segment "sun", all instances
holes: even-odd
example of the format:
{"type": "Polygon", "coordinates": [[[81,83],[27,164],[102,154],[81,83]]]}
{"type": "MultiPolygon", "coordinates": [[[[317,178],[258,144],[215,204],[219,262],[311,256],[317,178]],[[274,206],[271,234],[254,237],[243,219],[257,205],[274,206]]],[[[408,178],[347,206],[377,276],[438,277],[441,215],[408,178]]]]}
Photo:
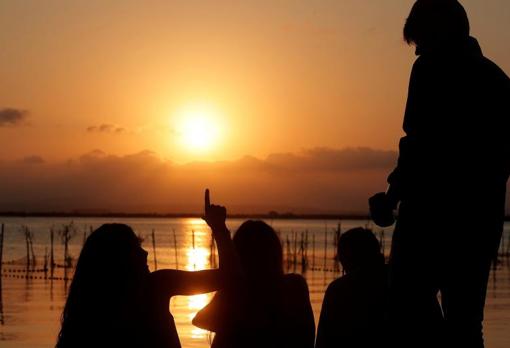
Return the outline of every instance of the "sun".
{"type": "Polygon", "coordinates": [[[213,141],[212,136],[209,131],[210,127],[208,119],[201,117],[193,117],[186,118],[183,122],[182,129],[182,134],[184,145],[192,149],[198,149],[202,150],[212,145],[213,141]]]}
{"type": "Polygon", "coordinates": [[[213,149],[217,145],[219,130],[219,122],[216,111],[211,106],[198,104],[199,105],[189,105],[181,109],[178,114],[179,123],[178,124],[178,132],[182,145],[187,149],[191,151],[197,151],[204,152],[213,149]]]}

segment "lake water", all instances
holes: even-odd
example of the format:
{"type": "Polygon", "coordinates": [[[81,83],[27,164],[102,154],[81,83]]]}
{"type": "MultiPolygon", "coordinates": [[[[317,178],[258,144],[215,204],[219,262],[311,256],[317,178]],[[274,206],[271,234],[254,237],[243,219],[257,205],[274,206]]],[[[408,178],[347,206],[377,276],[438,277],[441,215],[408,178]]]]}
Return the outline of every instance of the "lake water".
{"type": "MultiPolygon", "coordinates": [[[[26,226],[33,235],[33,253],[36,258],[35,270],[42,270],[51,253],[50,230],[54,231],[54,256],[56,264],[64,264],[64,248],[58,232],[71,223],[70,218],[0,218],[0,222],[5,224],[3,252],[3,267],[0,288],[0,347],[53,347],[59,328],[59,319],[66,298],[68,282],[63,279],[67,276],[63,268],[56,268],[53,281],[42,271],[29,273],[26,277],[27,245],[21,226],[26,226]]],[[[107,222],[122,222],[130,225],[145,241],[143,246],[149,253],[149,268],[155,270],[154,253],[152,242],[152,230],[155,235],[157,268],[177,268],[191,271],[210,268],[217,262],[211,255],[211,238],[209,228],[199,219],[113,218],[77,218],[72,221],[73,238],[69,241],[69,255],[76,259],[86,236],[91,230],[107,222]]],[[[341,271],[334,262],[336,230],[344,231],[350,228],[367,225],[367,221],[267,220],[278,232],[283,243],[285,258],[291,262],[285,264],[288,272],[303,273],[308,282],[313,309],[317,323],[325,289],[331,281],[341,275],[341,271]],[[300,264],[303,254],[307,259],[308,269],[304,271],[300,264]]],[[[486,348],[510,347],[510,262],[508,258],[503,258],[491,275],[485,315],[486,348]]],[[[191,321],[196,312],[208,302],[212,294],[185,297],[174,297],[169,306],[174,317],[183,347],[209,347],[211,337],[207,332],[192,326],[191,321]]],[[[392,231],[373,228],[376,235],[383,241],[385,253],[388,254],[392,231]]],[[[510,235],[510,225],[506,223],[503,249],[508,250],[510,235]]],[[[227,221],[232,232],[243,222],[239,218],[227,221]]]]}

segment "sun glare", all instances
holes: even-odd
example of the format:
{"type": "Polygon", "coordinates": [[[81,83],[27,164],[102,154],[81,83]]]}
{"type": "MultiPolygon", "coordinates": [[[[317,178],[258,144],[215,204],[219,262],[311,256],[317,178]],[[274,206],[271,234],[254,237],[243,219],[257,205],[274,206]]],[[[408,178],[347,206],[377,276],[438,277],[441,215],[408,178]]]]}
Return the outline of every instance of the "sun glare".
{"type": "Polygon", "coordinates": [[[182,109],[179,113],[179,123],[178,132],[183,146],[189,150],[202,152],[210,150],[215,146],[218,140],[219,127],[217,114],[212,107],[205,105],[193,105],[182,109]]]}

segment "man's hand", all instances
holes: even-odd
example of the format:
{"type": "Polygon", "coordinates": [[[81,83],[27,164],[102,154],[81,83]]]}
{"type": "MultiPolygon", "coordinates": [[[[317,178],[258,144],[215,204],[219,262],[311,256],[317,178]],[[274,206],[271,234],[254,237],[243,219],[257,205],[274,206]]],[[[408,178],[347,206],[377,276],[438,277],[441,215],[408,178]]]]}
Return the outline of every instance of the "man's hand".
{"type": "Polygon", "coordinates": [[[204,213],[205,213],[203,218],[213,231],[213,232],[221,228],[225,228],[225,224],[227,212],[225,207],[217,205],[212,205],[210,202],[210,196],[209,189],[205,189],[205,204],[204,213]]]}
{"type": "Polygon", "coordinates": [[[395,221],[393,214],[393,206],[389,198],[386,193],[380,192],[371,197],[369,200],[370,213],[373,220],[378,226],[383,227],[388,227],[392,225],[395,221]]]}

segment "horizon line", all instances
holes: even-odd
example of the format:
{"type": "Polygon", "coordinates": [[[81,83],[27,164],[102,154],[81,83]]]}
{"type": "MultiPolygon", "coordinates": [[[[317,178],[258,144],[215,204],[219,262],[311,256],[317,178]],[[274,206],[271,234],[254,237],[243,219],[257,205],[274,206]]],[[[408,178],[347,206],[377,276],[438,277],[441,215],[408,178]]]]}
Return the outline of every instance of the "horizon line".
{"type": "MultiPolygon", "coordinates": [[[[54,211],[56,212],[4,211],[0,211],[0,217],[58,217],[81,218],[200,218],[203,216],[198,213],[150,213],[104,212],[82,212],[78,211],[64,212],[54,211]]],[[[266,219],[280,220],[291,219],[316,220],[367,220],[371,222],[371,218],[368,214],[344,213],[294,213],[290,212],[282,213],[272,211],[267,213],[255,213],[251,214],[245,213],[230,214],[227,218],[266,219]]],[[[503,221],[510,221],[510,215],[506,215],[503,221]]]]}
{"type": "MultiPolygon", "coordinates": [[[[200,218],[203,216],[198,213],[159,213],[155,212],[151,213],[135,212],[136,213],[118,212],[91,212],[73,211],[67,212],[63,211],[45,212],[23,211],[0,211],[0,217],[55,217],[98,218],[114,217],[125,218],[200,218]]],[[[282,213],[272,211],[267,213],[241,213],[229,214],[227,218],[247,218],[270,219],[304,219],[317,220],[321,219],[334,220],[371,220],[368,214],[345,213],[294,213],[290,212],[282,213]]]]}

